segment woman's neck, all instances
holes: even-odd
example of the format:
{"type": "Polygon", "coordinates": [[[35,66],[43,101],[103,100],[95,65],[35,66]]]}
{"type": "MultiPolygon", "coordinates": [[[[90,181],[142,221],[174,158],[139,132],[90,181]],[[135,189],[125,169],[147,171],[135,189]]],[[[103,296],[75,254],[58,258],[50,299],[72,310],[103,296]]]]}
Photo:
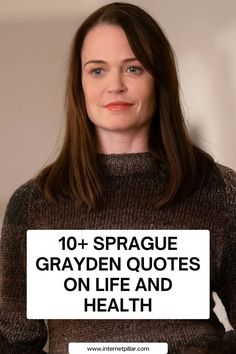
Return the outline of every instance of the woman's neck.
{"type": "Polygon", "coordinates": [[[136,153],[143,153],[149,151],[148,142],[148,134],[144,134],[143,130],[139,132],[133,131],[123,132],[98,130],[97,133],[97,149],[98,153],[105,154],[113,154],[136,153]]]}

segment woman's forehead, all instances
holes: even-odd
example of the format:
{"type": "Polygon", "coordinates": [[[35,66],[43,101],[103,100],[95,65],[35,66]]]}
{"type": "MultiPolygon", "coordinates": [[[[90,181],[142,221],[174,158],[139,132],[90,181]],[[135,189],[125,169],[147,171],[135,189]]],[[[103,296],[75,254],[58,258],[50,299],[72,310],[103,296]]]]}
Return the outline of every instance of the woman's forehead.
{"type": "Polygon", "coordinates": [[[134,58],[135,56],[130,46],[124,31],[120,26],[108,24],[99,24],[90,30],[86,36],[82,48],[81,56],[83,62],[90,60],[106,60],[110,58],[117,57],[124,59],[130,58],[134,58]]]}

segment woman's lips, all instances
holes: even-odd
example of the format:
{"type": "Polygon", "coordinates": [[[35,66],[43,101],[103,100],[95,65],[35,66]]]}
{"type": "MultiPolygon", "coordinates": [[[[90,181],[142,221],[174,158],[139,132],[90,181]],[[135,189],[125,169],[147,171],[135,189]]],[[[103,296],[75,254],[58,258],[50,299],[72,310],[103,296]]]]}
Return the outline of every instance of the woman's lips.
{"type": "Polygon", "coordinates": [[[129,109],[132,105],[131,103],[125,102],[112,102],[105,105],[105,109],[106,108],[111,111],[121,111],[129,109]]]}

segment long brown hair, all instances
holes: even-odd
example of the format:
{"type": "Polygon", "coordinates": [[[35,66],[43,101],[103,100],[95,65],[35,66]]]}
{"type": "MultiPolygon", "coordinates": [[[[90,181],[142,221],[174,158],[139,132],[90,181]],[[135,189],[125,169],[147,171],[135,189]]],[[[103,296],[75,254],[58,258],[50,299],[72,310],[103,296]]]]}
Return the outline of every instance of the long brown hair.
{"type": "Polygon", "coordinates": [[[155,80],[156,92],[157,110],[152,120],[152,126],[149,138],[149,149],[158,161],[160,168],[164,168],[167,174],[167,184],[161,195],[158,196],[157,207],[162,207],[187,196],[201,183],[213,163],[213,159],[206,153],[191,143],[185,124],[181,107],[179,95],[179,86],[174,55],[173,51],[163,31],[154,19],[140,7],[132,4],[115,2],[102,7],[93,13],[84,21],[75,34],[71,49],[66,91],[65,102],[67,121],[63,147],[56,160],[41,171],[36,180],[48,198],[55,199],[59,197],[74,197],[79,204],[86,203],[89,208],[94,208],[103,195],[103,178],[98,166],[94,127],[87,115],[81,80],[81,51],[85,37],[90,30],[98,24],[103,23],[118,25],[124,30],[133,53],[155,80]]]}

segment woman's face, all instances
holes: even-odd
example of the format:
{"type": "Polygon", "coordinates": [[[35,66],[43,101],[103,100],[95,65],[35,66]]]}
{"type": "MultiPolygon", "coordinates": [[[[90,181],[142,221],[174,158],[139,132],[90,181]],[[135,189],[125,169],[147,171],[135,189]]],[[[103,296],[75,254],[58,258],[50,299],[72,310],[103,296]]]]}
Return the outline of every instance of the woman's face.
{"type": "Polygon", "coordinates": [[[131,131],[133,132],[143,130],[147,136],[149,129],[151,120],[154,114],[156,106],[154,83],[153,77],[148,73],[137,59],[131,49],[123,29],[119,26],[107,24],[100,24],[96,26],[86,35],[82,49],[81,57],[82,65],[82,85],[84,93],[87,112],[90,119],[95,125],[97,133],[112,131],[125,133],[131,131]]]}

